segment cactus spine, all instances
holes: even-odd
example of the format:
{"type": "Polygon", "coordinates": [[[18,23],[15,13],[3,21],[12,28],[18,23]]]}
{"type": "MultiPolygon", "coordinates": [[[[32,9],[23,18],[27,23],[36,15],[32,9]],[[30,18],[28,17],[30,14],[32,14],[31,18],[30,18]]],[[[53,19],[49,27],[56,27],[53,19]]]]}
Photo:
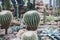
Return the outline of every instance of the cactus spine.
{"type": "Polygon", "coordinates": [[[12,19],[12,13],[9,11],[4,11],[0,12],[0,24],[3,26],[0,28],[5,28],[7,31],[7,29],[9,26],[12,19]]]}
{"type": "Polygon", "coordinates": [[[33,10],[29,11],[25,13],[23,18],[26,25],[27,25],[27,29],[30,30],[36,30],[40,20],[40,17],[39,12],[35,11],[36,10],[33,10]]]}
{"type": "Polygon", "coordinates": [[[23,32],[22,39],[23,40],[38,40],[38,37],[36,33],[32,31],[28,31],[24,33],[23,32]]]}

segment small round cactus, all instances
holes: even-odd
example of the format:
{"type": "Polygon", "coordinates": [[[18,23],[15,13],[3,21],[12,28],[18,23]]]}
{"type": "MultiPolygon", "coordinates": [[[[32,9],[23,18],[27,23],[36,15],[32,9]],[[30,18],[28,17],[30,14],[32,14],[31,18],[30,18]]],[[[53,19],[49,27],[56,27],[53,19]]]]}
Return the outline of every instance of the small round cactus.
{"type": "Polygon", "coordinates": [[[3,26],[0,28],[4,28],[7,29],[9,26],[12,19],[12,15],[13,16],[11,12],[6,10],[5,11],[1,11],[0,14],[0,24],[3,26]]]}
{"type": "Polygon", "coordinates": [[[40,21],[40,17],[39,12],[35,11],[37,10],[32,10],[27,12],[26,12],[23,17],[24,21],[27,26],[27,30],[36,30],[38,25],[40,21]]]}
{"type": "Polygon", "coordinates": [[[38,40],[38,38],[37,34],[33,31],[28,31],[24,33],[23,32],[22,39],[23,40],[38,40]]]}

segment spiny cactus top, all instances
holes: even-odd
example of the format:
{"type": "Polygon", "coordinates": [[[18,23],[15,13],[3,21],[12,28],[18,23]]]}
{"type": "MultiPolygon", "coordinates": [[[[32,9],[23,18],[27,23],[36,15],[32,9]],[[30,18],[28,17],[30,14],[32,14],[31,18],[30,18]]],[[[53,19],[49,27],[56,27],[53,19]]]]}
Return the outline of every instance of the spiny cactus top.
{"type": "Polygon", "coordinates": [[[24,33],[23,32],[22,39],[23,40],[38,40],[38,38],[37,34],[33,31],[28,31],[24,33]]]}
{"type": "Polygon", "coordinates": [[[36,11],[36,10],[33,10],[26,12],[23,17],[25,24],[29,26],[30,27],[37,27],[40,21],[40,17],[39,12],[36,11]]]}
{"type": "Polygon", "coordinates": [[[4,10],[6,11],[1,11],[0,14],[0,23],[1,25],[5,25],[11,22],[12,18],[12,13],[10,11],[4,10]]]}

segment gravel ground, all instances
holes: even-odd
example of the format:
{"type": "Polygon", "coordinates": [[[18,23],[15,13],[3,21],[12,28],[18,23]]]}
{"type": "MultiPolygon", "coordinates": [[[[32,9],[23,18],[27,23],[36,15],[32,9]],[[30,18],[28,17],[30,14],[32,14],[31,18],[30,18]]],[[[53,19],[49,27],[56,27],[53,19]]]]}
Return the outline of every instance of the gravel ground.
{"type": "MultiPolygon", "coordinates": [[[[16,39],[20,40],[21,39],[16,37],[16,33],[11,33],[7,35],[5,35],[3,36],[4,40],[16,40],[16,39]]],[[[45,30],[45,28],[48,32],[47,28],[48,29],[52,26],[50,25],[42,25],[38,26],[38,30],[37,28],[38,31],[43,30],[45,30]]],[[[52,25],[56,27],[58,26],[54,25],[52,25]]],[[[38,35],[40,33],[39,31],[38,35]]],[[[0,35],[0,37],[1,37],[1,36],[0,35]]]]}

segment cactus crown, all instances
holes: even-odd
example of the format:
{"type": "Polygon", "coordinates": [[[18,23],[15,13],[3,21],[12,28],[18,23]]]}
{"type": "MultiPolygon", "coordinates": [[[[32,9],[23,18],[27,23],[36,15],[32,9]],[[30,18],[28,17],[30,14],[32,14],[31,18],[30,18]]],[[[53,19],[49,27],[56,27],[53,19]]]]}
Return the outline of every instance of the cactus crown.
{"type": "Polygon", "coordinates": [[[29,31],[25,32],[22,36],[22,40],[38,40],[38,37],[36,33],[32,31],[29,31]]]}
{"type": "Polygon", "coordinates": [[[29,26],[38,26],[39,20],[40,22],[40,17],[37,11],[29,11],[25,13],[24,16],[24,22],[29,26]]]}

